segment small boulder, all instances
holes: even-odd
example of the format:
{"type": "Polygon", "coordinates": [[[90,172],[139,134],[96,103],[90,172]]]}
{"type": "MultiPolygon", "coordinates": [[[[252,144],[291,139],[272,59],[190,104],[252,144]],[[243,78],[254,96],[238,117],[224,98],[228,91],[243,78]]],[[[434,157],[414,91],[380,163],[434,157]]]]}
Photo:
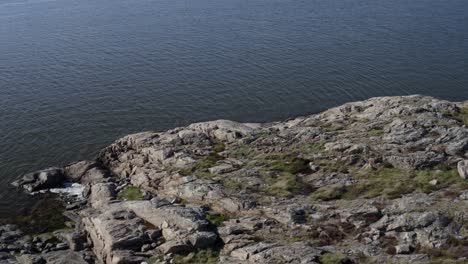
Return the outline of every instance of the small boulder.
{"type": "Polygon", "coordinates": [[[406,244],[401,244],[403,245],[397,245],[395,248],[397,254],[410,254],[412,251],[412,247],[410,245],[406,244]]]}
{"type": "Polygon", "coordinates": [[[468,160],[464,160],[459,162],[458,161],[457,169],[458,167],[458,172],[461,178],[466,179],[468,179],[468,160]]]}
{"type": "Polygon", "coordinates": [[[11,184],[17,187],[23,187],[26,191],[31,192],[39,191],[40,190],[58,187],[64,182],[65,178],[62,168],[53,167],[46,169],[31,173],[26,174],[20,179],[11,184]]]}

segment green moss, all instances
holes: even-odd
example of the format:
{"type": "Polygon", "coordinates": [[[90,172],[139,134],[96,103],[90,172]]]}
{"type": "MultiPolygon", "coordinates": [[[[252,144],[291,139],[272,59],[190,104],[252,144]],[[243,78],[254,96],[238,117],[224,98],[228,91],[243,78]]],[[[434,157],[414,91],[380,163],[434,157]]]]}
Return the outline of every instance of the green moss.
{"type": "Polygon", "coordinates": [[[196,252],[191,253],[187,255],[177,255],[172,259],[171,263],[174,264],[215,264],[218,262],[219,258],[219,252],[209,249],[205,250],[200,250],[196,252]]]}
{"type": "Polygon", "coordinates": [[[281,173],[266,179],[268,181],[268,185],[261,190],[271,196],[291,197],[295,195],[302,194],[306,194],[310,193],[311,187],[296,177],[298,176],[288,173],[281,173]]]}
{"type": "Polygon", "coordinates": [[[147,260],[146,259],[146,263],[151,264],[153,264],[157,262],[161,262],[164,261],[164,256],[154,256],[152,257],[147,260]]]}
{"type": "Polygon", "coordinates": [[[346,193],[346,188],[343,186],[326,186],[328,187],[323,187],[317,190],[310,195],[311,200],[318,200],[327,201],[339,199],[346,193]]]}
{"type": "Polygon", "coordinates": [[[444,112],[443,114],[447,117],[451,118],[463,123],[463,124],[468,125],[468,108],[459,108],[458,111],[454,112],[444,112]]]}
{"type": "Polygon", "coordinates": [[[411,178],[411,173],[400,169],[381,166],[376,170],[358,170],[353,174],[358,180],[358,184],[348,187],[343,197],[347,199],[355,199],[360,197],[367,198],[371,198],[379,196],[384,196],[390,198],[397,198],[404,194],[412,192],[414,190],[414,186],[409,181],[411,178]]]}
{"type": "Polygon", "coordinates": [[[321,171],[328,172],[335,172],[348,173],[349,171],[350,166],[341,161],[328,160],[322,159],[323,160],[318,160],[313,162],[320,166],[321,170],[321,171]]]}
{"type": "Polygon", "coordinates": [[[118,193],[118,197],[119,199],[132,200],[142,200],[143,198],[143,194],[141,190],[137,187],[133,186],[128,186],[118,193]]]}
{"type": "Polygon", "coordinates": [[[468,188],[468,182],[460,177],[456,169],[452,168],[441,168],[443,169],[425,170],[421,171],[417,171],[413,180],[419,189],[423,192],[428,193],[448,187],[452,187],[456,190],[463,190],[468,188]],[[428,184],[430,181],[435,179],[438,183],[435,185],[428,184]]]}
{"type": "Polygon", "coordinates": [[[296,175],[296,174],[310,171],[309,170],[308,161],[300,158],[294,155],[267,155],[259,158],[254,163],[255,167],[261,167],[260,171],[266,184],[261,190],[262,191],[269,195],[276,196],[283,196],[287,197],[306,192],[310,189],[308,185],[302,182],[296,175]]]}
{"type": "Polygon", "coordinates": [[[252,152],[254,151],[250,147],[243,145],[239,146],[236,146],[230,153],[232,157],[237,158],[247,158],[252,156],[252,152]]]}
{"type": "Polygon", "coordinates": [[[384,134],[384,132],[382,128],[374,128],[372,129],[367,133],[371,136],[380,136],[384,134]]]}
{"type": "Polygon", "coordinates": [[[243,184],[240,181],[240,179],[236,179],[228,178],[223,181],[223,185],[228,188],[232,189],[239,190],[243,188],[243,184]]]}
{"type": "Polygon", "coordinates": [[[215,142],[217,143],[212,146],[212,150],[216,153],[219,153],[224,151],[225,149],[225,144],[221,142],[215,142]]]}
{"type": "Polygon", "coordinates": [[[322,255],[321,255],[319,259],[319,263],[324,264],[341,264],[348,263],[349,261],[349,259],[347,257],[340,253],[326,253],[322,255]]]}
{"type": "Polygon", "coordinates": [[[212,174],[208,172],[208,168],[215,166],[215,164],[219,161],[225,159],[217,153],[213,152],[208,155],[201,158],[197,160],[196,161],[190,168],[179,171],[180,175],[193,175],[202,178],[209,178],[213,176],[212,174]]]}
{"type": "Polygon", "coordinates": [[[379,196],[384,196],[391,199],[400,197],[405,194],[410,193],[415,191],[428,193],[445,188],[449,187],[453,190],[462,190],[468,188],[468,183],[459,177],[456,169],[449,167],[441,167],[428,170],[417,171],[403,170],[397,168],[382,166],[375,170],[355,170],[352,174],[359,182],[355,185],[347,187],[345,192],[342,197],[346,199],[367,198],[371,198],[379,196]],[[429,182],[435,179],[439,182],[435,185],[431,185],[429,182]]]}
{"type": "Polygon", "coordinates": [[[295,174],[308,171],[309,170],[308,161],[294,156],[272,155],[266,157],[266,169],[272,171],[284,172],[286,173],[295,174]]]}
{"type": "Polygon", "coordinates": [[[322,153],[326,152],[326,148],[325,147],[326,141],[321,140],[321,141],[309,143],[303,143],[299,144],[296,148],[297,149],[299,153],[322,153]]]}
{"type": "Polygon", "coordinates": [[[221,226],[223,222],[228,220],[230,218],[227,216],[222,214],[216,213],[208,213],[205,217],[212,225],[217,226],[221,226]]]}

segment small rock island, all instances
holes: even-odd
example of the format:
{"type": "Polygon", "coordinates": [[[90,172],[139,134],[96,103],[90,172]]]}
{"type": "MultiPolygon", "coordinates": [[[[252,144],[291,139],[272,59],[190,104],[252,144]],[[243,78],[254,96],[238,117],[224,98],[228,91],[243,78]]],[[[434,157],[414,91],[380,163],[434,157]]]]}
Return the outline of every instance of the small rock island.
{"type": "Polygon", "coordinates": [[[93,263],[116,264],[139,263],[212,263],[230,264],[253,263],[275,264],[348,263],[468,263],[468,103],[456,103],[423,96],[373,97],[365,101],[349,103],[317,114],[295,118],[282,122],[260,123],[240,123],[224,120],[198,123],[164,132],[146,132],[125,136],[102,150],[94,161],[81,161],[61,167],[54,167],[22,176],[14,185],[32,193],[71,184],[82,186],[81,197],[73,199],[61,198],[67,204],[63,213],[68,219],[66,227],[43,234],[27,234],[16,223],[0,226],[0,263],[93,263]]]}

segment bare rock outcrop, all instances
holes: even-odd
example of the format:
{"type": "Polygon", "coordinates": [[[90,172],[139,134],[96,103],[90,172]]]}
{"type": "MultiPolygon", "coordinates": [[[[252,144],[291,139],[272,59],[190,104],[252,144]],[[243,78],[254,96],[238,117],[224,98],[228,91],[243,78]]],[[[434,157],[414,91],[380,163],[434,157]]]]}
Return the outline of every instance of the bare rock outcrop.
{"type": "MultiPolygon", "coordinates": [[[[29,239],[17,227],[5,226],[0,228],[0,252],[20,252],[19,262],[61,261],[59,252],[73,260],[108,264],[139,263],[350,263],[387,263],[391,261],[406,263],[430,263],[436,261],[447,263],[462,263],[468,259],[468,226],[466,210],[468,206],[468,110],[465,105],[423,96],[373,97],[365,101],[348,103],[317,114],[295,118],[280,122],[253,124],[222,120],[199,123],[162,132],[144,132],[123,137],[102,150],[94,161],[84,161],[25,175],[15,184],[30,192],[59,186],[67,181],[84,185],[83,201],[68,207],[67,216],[74,222],[72,230],[62,230],[54,233],[59,240],[47,246],[39,239],[26,248],[22,244],[29,239]]],[[[5,258],[11,258],[12,254],[6,253],[5,258]]]]}

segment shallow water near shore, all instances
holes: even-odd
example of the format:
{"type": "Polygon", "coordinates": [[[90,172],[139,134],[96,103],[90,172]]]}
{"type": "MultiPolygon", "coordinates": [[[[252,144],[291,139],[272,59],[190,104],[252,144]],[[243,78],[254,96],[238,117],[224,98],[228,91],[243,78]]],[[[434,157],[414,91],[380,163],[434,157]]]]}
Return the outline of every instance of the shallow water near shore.
{"type": "Polygon", "coordinates": [[[221,118],[253,122],[273,121],[320,111],[346,102],[384,95],[425,94],[457,101],[468,99],[468,2],[463,0],[408,1],[398,0],[381,1],[364,0],[342,1],[316,0],[309,1],[301,0],[281,1],[275,0],[203,0],[195,1],[151,0],[133,1],[5,0],[0,6],[0,217],[11,217],[30,210],[37,201],[8,186],[18,175],[39,169],[83,159],[92,159],[100,149],[123,135],[146,130],[164,130],[194,122],[221,118]]]}

